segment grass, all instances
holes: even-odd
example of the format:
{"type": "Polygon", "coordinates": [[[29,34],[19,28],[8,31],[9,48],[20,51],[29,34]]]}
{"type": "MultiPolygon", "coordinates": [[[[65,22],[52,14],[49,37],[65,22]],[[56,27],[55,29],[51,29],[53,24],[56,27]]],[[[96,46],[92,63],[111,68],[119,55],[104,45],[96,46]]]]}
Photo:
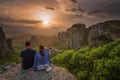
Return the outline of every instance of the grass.
{"type": "MultiPolygon", "coordinates": [[[[7,63],[20,63],[21,62],[20,57],[20,52],[26,48],[22,47],[17,47],[15,48],[16,52],[14,53],[12,53],[5,56],[7,57],[3,58],[0,58],[0,65],[3,65],[7,63]]],[[[34,50],[38,50],[38,47],[33,47],[34,50]]]]}
{"type": "Polygon", "coordinates": [[[6,63],[20,63],[19,51],[16,50],[16,52],[12,54],[12,53],[5,56],[7,57],[4,58],[0,58],[0,65],[2,65],[6,63]]]}

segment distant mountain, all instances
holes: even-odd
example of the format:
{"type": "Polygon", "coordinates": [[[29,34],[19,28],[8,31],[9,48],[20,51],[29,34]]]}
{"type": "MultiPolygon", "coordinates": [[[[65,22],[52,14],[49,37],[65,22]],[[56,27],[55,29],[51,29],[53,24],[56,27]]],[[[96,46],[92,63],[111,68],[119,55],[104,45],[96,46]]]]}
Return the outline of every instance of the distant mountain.
{"type": "Polygon", "coordinates": [[[12,37],[24,35],[41,35],[42,32],[43,34],[42,30],[39,29],[34,27],[29,27],[16,25],[6,25],[2,26],[4,30],[4,32],[5,32],[7,37],[12,37]]]}
{"type": "Polygon", "coordinates": [[[54,27],[47,29],[42,29],[41,27],[29,26],[13,25],[8,25],[0,23],[0,26],[3,27],[4,31],[6,35],[6,37],[14,37],[24,35],[32,35],[45,36],[53,36],[57,34],[59,30],[60,31],[64,30],[64,28],[62,27],[54,27]]]}

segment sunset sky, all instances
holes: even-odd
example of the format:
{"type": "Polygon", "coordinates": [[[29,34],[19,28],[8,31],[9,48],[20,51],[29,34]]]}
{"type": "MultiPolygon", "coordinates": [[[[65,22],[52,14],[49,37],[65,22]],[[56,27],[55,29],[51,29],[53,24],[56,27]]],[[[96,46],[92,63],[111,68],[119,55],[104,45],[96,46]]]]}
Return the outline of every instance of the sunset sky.
{"type": "Polygon", "coordinates": [[[0,0],[0,22],[8,26],[4,27],[6,32],[18,33],[20,34],[27,33],[25,34],[34,33],[36,36],[36,34],[51,35],[55,34],[59,31],[62,31],[76,23],[83,23],[89,26],[96,23],[105,21],[107,20],[120,19],[120,0],[0,0]]]}

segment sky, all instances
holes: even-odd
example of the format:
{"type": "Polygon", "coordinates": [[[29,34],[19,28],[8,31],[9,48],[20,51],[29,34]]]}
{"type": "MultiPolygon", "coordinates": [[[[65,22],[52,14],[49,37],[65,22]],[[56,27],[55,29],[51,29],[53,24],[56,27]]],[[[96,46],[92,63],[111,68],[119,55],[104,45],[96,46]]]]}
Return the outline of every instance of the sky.
{"type": "Polygon", "coordinates": [[[14,32],[19,34],[23,33],[27,34],[31,34],[36,35],[36,34],[43,35],[55,35],[57,32],[62,31],[70,27],[74,24],[78,23],[82,23],[86,24],[87,27],[94,24],[105,21],[110,20],[120,19],[120,0],[0,0],[0,24],[4,24],[8,26],[4,26],[5,31],[8,35],[10,33],[14,34],[14,32]]]}

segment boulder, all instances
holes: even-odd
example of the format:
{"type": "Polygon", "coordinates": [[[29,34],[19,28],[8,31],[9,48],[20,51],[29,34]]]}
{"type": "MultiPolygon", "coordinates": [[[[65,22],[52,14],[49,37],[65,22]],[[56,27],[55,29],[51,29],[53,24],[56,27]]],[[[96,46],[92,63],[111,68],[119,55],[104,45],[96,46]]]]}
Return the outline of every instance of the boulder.
{"type": "Polygon", "coordinates": [[[51,72],[47,73],[44,71],[36,71],[32,76],[30,73],[31,69],[27,70],[22,70],[20,67],[20,65],[16,65],[18,66],[14,67],[7,72],[3,74],[0,74],[0,80],[76,80],[76,79],[70,72],[63,68],[53,65],[52,64],[53,70],[51,72]]]}

